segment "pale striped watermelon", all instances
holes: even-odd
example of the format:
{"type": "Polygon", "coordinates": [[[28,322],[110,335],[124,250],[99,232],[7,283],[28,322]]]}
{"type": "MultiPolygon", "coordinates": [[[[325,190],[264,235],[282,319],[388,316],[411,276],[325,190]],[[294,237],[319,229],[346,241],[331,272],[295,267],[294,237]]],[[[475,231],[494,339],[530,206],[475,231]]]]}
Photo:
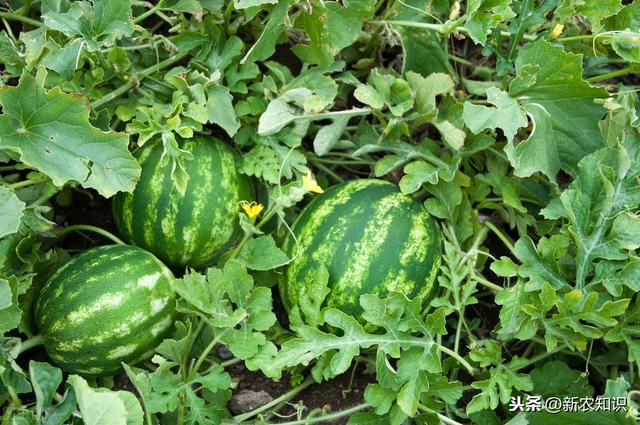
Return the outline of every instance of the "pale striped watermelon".
{"type": "Polygon", "coordinates": [[[390,291],[400,292],[411,298],[419,298],[426,302],[435,292],[437,275],[441,261],[441,236],[435,221],[418,202],[400,192],[396,186],[386,181],[362,179],[336,185],[312,201],[301,213],[292,228],[295,238],[288,237],[284,245],[285,250],[293,259],[284,272],[279,287],[282,300],[288,310],[299,305],[300,298],[312,293],[311,288],[317,281],[317,273],[320,266],[324,265],[329,273],[329,294],[325,302],[327,306],[336,308],[353,315],[358,315],[362,310],[359,304],[359,296],[370,293],[386,296],[390,291]]]}
{"type": "Polygon", "coordinates": [[[73,258],[52,275],[39,293],[34,312],[36,324],[39,328],[48,355],[59,366],[69,372],[92,376],[109,374],[119,371],[122,362],[133,364],[149,357],[157,346],[173,328],[175,311],[175,299],[169,283],[174,278],[170,270],[154,256],[138,247],[121,245],[110,245],[87,250],[73,258]]]}
{"type": "Polygon", "coordinates": [[[193,160],[183,162],[189,178],[184,194],[178,190],[172,178],[170,163],[162,164],[163,147],[161,143],[149,142],[135,153],[142,168],[141,177],[133,193],[120,193],[114,197],[113,210],[115,222],[124,239],[151,252],[170,266],[201,268],[211,265],[238,240],[240,233],[239,221],[240,201],[252,201],[254,197],[252,182],[248,177],[239,173],[239,156],[223,141],[211,137],[197,136],[179,142],[180,147],[193,155],[193,160]]]}

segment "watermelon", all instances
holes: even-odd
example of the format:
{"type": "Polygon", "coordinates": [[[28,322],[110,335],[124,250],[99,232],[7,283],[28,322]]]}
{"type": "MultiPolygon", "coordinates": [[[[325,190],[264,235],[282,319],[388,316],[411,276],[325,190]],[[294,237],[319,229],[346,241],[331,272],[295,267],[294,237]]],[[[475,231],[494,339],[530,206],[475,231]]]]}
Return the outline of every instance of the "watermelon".
{"type": "Polygon", "coordinates": [[[45,349],[52,360],[60,367],[69,372],[90,376],[108,375],[120,370],[121,362],[133,364],[148,358],[173,328],[175,312],[175,299],[169,284],[174,277],[169,269],[153,255],[138,247],[122,245],[111,245],[90,249],[74,257],[54,273],[41,289],[34,310],[34,318],[42,336],[45,349]]]}
{"type": "Polygon", "coordinates": [[[178,267],[204,268],[211,265],[236,242],[241,233],[239,222],[240,202],[253,200],[253,186],[250,178],[239,173],[239,155],[223,141],[211,137],[197,136],[192,139],[179,140],[180,148],[192,154],[194,159],[184,161],[184,167],[189,176],[185,192],[181,193],[172,180],[171,161],[162,162],[163,148],[161,143],[147,143],[135,153],[142,168],[141,176],[133,193],[119,193],[113,199],[113,214],[117,228],[126,241],[141,247],[154,254],[166,264],[178,267]]]}
{"type": "Polygon", "coordinates": [[[441,261],[441,237],[437,224],[420,203],[401,193],[395,185],[385,181],[373,179],[363,179],[341,183],[332,187],[314,200],[302,211],[292,227],[292,234],[285,240],[284,249],[293,260],[285,269],[279,284],[279,291],[285,307],[288,311],[300,305],[300,300],[314,293],[314,285],[318,285],[318,271],[323,265],[329,274],[328,284],[329,292],[325,300],[325,306],[336,308],[356,317],[362,312],[358,298],[364,294],[376,294],[383,297],[392,291],[403,293],[411,299],[418,298],[426,303],[437,289],[436,278],[441,261]]]}

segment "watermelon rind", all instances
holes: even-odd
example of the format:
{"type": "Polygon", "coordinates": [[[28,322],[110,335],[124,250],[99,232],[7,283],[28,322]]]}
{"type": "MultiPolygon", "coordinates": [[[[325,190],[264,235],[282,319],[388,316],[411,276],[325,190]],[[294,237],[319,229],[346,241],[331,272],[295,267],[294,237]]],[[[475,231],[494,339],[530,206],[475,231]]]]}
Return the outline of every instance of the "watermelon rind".
{"type": "Polygon", "coordinates": [[[122,363],[135,364],[149,357],[157,346],[173,330],[175,315],[175,297],[170,285],[174,277],[170,269],[153,255],[138,247],[123,245],[110,245],[89,249],[74,257],[54,273],[41,289],[36,302],[34,313],[35,322],[42,336],[45,349],[53,362],[66,371],[87,376],[108,375],[119,371],[122,363]]]}
{"type": "Polygon", "coordinates": [[[181,193],[173,179],[171,161],[163,161],[163,144],[156,141],[148,142],[134,153],[142,168],[141,176],[133,193],[118,193],[113,199],[113,216],[119,232],[127,242],[141,247],[153,253],[167,265],[174,267],[202,269],[215,263],[219,257],[238,241],[241,231],[239,220],[240,205],[242,201],[252,201],[254,197],[253,184],[249,177],[239,172],[239,155],[222,140],[211,137],[197,136],[191,139],[179,140],[179,147],[193,156],[192,160],[181,161],[184,169],[189,176],[185,191],[181,193]]]}
{"type": "Polygon", "coordinates": [[[324,302],[326,307],[333,307],[355,316],[363,312],[358,300],[362,294],[375,294],[383,298],[391,292],[399,292],[411,299],[420,298],[425,304],[437,290],[436,278],[441,264],[441,235],[437,224],[420,203],[400,192],[396,185],[386,181],[374,179],[360,179],[339,184],[330,188],[311,202],[300,214],[292,227],[292,234],[285,240],[284,249],[293,260],[285,269],[279,284],[279,291],[285,308],[289,311],[295,307],[299,307],[301,298],[317,292],[312,286],[318,285],[318,271],[323,265],[329,273],[328,286],[330,290],[324,302]]]}

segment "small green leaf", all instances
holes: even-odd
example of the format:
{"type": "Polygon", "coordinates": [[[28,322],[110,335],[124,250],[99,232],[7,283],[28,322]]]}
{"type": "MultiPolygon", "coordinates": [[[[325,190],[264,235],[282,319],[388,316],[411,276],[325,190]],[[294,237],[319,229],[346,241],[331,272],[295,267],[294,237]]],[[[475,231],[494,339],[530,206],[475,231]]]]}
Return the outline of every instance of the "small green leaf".
{"type": "Polygon", "coordinates": [[[403,193],[410,194],[419,190],[423,183],[437,184],[438,180],[438,176],[440,169],[432,164],[425,161],[415,161],[405,166],[404,170],[405,174],[400,181],[400,188],[403,193]]]}
{"type": "Polygon", "coordinates": [[[0,238],[18,231],[26,204],[17,197],[13,192],[6,188],[0,186],[0,238]]]}
{"type": "Polygon", "coordinates": [[[234,3],[234,7],[237,9],[245,9],[247,8],[260,6],[264,4],[277,4],[279,0],[236,0],[234,3]]]}
{"type": "Polygon", "coordinates": [[[83,37],[89,50],[94,51],[101,46],[111,46],[120,38],[130,35],[134,30],[131,18],[131,0],[94,0],[93,2],[81,1],[73,2],[69,10],[62,13],[50,10],[44,17],[44,23],[49,28],[60,31],[70,37],[79,36],[83,37]]]}
{"type": "Polygon", "coordinates": [[[339,141],[350,119],[347,117],[335,119],[331,124],[323,127],[319,130],[314,139],[313,144],[315,153],[320,156],[326,155],[339,141]]]}
{"type": "Polygon", "coordinates": [[[406,78],[412,89],[415,93],[415,104],[417,112],[422,116],[421,120],[432,119],[437,115],[436,104],[436,96],[450,92],[454,87],[454,83],[452,79],[448,74],[438,73],[431,74],[426,78],[412,71],[406,72],[406,78]]]}
{"type": "Polygon", "coordinates": [[[354,43],[360,34],[363,22],[371,17],[373,10],[373,3],[368,0],[350,0],[342,4],[333,0],[319,3],[313,3],[311,13],[301,13],[295,24],[305,29],[310,41],[308,45],[302,44],[295,45],[291,50],[301,59],[306,62],[324,65],[329,65],[337,54],[344,48],[354,43]]]}
{"type": "Polygon", "coordinates": [[[572,369],[565,363],[561,361],[550,361],[541,366],[535,368],[531,373],[531,377],[534,385],[533,392],[546,398],[566,396],[573,397],[584,397],[592,395],[594,390],[588,383],[587,374],[572,369]]]}
{"type": "Polygon", "coordinates": [[[232,102],[233,98],[230,94],[228,89],[224,87],[216,86],[214,87],[210,87],[207,91],[208,98],[207,101],[207,106],[208,122],[218,125],[225,130],[230,137],[233,137],[240,127],[238,120],[235,114],[232,102]]]}
{"type": "Polygon", "coordinates": [[[18,279],[12,276],[7,279],[0,277],[0,292],[3,296],[3,300],[2,304],[4,307],[0,309],[0,333],[3,334],[15,328],[19,325],[22,315],[22,311],[19,307],[18,302],[19,291],[20,291],[18,279]]]}
{"type": "Polygon", "coordinates": [[[274,52],[278,39],[288,24],[288,9],[293,4],[293,0],[279,0],[268,15],[266,24],[262,30],[258,39],[247,52],[240,62],[240,64],[259,61],[269,58],[274,52]]]}
{"type": "Polygon", "coordinates": [[[104,388],[91,388],[84,379],[77,375],[72,375],[68,378],[68,382],[74,389],[83,420],[86,425],[143,425],[143,412],[138,401],[132,393],[121,391],[111,391],[104,388]]]}
{"type": "Polygon", "coordinates": [[[239,256],[235,260],[246,267],[253,270],[270,270],[286,264],[289,260],[287,256],[281,249],[277,247],[273,238],[269,235],[264,235],[256,238],[249,239],[242,249],[239,256]]]}
{"type": "Polygon", "coordinates": [[[74,72],[79,66],[83,43],[81,40],[76,40],[64,47],[55,47],[49,50],[49,51],[42,60],[42,64],[49,69],[56,72],[65,79],[69,80],[73,79],[74,72]]]}
{"type": "Polygon", "coordinates": [[[467,12],[468,17],[465,24],[470,36],[475,42],[483,45],[486,43],[487,37],[490,31],[504,21],[517,16],[510,7],[511,0],[469,0],[467,6],[467,12]]]}
{"type": "Polygon", "coordinates": [[[527,119],[526,115],[519,106],[517,101],[509,96],[506,92],[494,87],[489,87],[486,92],[488,102],[496,107],[489,107],[481,105],[476,105],[468,101],[464,103],[463,119],[467,127],[476,134],[486,129],[494,129],[498,128],[502,129],[508,140],[512,141],[514,137],[517,133],[518,129],[527,125],[527,119]]]}
{"type": "Polygon", "coordinates": [[[58,387],[62,381],[62,371],[46,363],[37,362],[32,360],[29,364],[29,372],[31,381],[36,397],[36,413],[38,417],[42,416],[44,410],[50,407],[54,399],[55,394],[58,387]]]}
{"type": "Polygon", "coordinates": [[[359,101],[366,105],[370,106],[375,109],[382,109],[385,104],[385,98],[381,94],[377,92],[375,88],[365,84],[361,84],[355,89],[354,93],[354,97],[359,101]]]}

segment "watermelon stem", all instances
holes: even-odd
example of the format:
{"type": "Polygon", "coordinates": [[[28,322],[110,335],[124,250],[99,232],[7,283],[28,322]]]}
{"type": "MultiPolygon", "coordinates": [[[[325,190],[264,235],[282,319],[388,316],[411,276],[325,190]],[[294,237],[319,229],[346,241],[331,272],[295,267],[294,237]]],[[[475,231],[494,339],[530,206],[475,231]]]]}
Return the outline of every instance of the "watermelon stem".
{"type": "Polygon", "coordinates": [[[457,360],[467,371],[470,375],[474,375],[476,371],[474,367],[469,363],[461,356],[459,354],[443,345],[436,343],[438,350],[443,352],[457,360]]]}
{"type": "Polygon", "coordinates": [[[515,256],[515,248],[513,244],[507,236],[501,231],[492,223],[489,221],[485,221],[485,225],[500,239],[513,255],[515,256]]]}
{"type": "Polygon", "coordinates": [[[19,354],[20,354],[32,348],[43,344],[43,338],[41,334],[32,337],[22,342],[19,350],[19,354]]]}
{"type": "Polygon", "coordinates": [[[311,415],[304,419],[280,423],[280,425],[302,425],[320,423],[325,422],[329,422],[346,416],[347,417],[352,416],[353,414],[371,407],[368,403],[363,403],[344,410],[335,412],[327,415],[320,416],[310,417],[311,415]]]}
{"type": "Polygon", "coordinates": [[[189,382],[198,371],[202,365],[202,364],[216,344],[218,344],[226,332],[226,330],[220,334],[215,337],[203,351],[193,365],[189,372],[188,377],[189,382]]]}
{"type": "Polygon", "coordinates": [[[326,166],[322,163],[318,161],[313,158],[310,157],[308,158],[313,165],[319,169],[323,171],[334,179],[339,182],[343,182],[345,180],[337,174],[332,170],[326,166]]]}
{"type": "MultiPolygon", "coordinates": [[[[272,408],[273,407],[290,400],[303,390],[312,385],[315,381],[309,376],[303,383],[278,397],[266,404],[258,408],[242,414],[232,417],[236,423],[240,423],[261,413],[272,408]]],[[[304,424],[313,422],[307,422],[303,421],[301,422],[288,422],[291,423],[296,423],[304,424]]]]}
{"type": "Polygon", "coordinates": [[[105,230],[95,226],[80,224],[68,226],[55,232],[58,237],[73,231],[90,231],[101,235],[120,245],[127,245],[123,241],[111,233],[105,230]]]}
{"type": "Polygon", "coordinates": [[[505,290],[505,288],[494,283],[488,280],[477,273],[474,273],[473,278],[478,283],[487,288],[495,291],[498,292],[505,290]]]}

